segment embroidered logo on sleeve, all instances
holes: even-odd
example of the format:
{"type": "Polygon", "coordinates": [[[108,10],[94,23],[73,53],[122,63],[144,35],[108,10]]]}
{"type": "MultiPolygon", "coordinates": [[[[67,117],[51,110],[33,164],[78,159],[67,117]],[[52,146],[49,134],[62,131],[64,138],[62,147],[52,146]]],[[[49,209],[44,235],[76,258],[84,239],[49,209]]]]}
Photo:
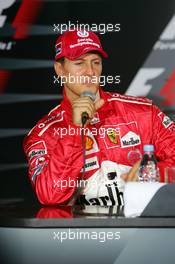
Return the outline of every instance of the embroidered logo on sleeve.
{"type": "Polygon", "coordinates": [[[159,117],[161,121],[163,126],[166,128],[168,128],[172,123],[173,125],[173,121],[167,116],[162,112],[161,111],[158,115],[158,117],[159,117]]]}
{"type": "Polygon", "coordinates": [[[35,143],[30,146],[27,151],[27,155],[29,159],[30,162],[33,162],[33,160],[39,157],[43,156],[47,154],[47,150],[46,145],[44,141],[39,141],[35,143]]]}
{"type": "Polygon", "coordinates": [[[162,124],[166,127],[164,128],[168,128],[173,122],[168,116],[164,116],[162,124]]]}
{"type": "Polygon", "coordinates": [[[38,176],[40,174],[43,169],[48,163],[46,160],[46,158],[47,150],[46,145],[44,141],[38,141],[30,146],[27,151],[27,155],[29,159],[30,168],[31,174],[31,179],[35,184],[36,176],[38,176]]]}

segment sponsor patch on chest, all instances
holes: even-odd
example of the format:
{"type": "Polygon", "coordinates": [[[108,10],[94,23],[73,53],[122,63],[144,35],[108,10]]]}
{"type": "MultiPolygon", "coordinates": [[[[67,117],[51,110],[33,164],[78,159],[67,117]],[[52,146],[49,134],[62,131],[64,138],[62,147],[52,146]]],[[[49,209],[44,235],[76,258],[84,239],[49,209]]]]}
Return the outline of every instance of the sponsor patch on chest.
{"type": "Polygon", "coordinates": [[[129,131],[128,133],[121,138],[121,147],[127,147],[139,145],[141,142],[139,135],[138,136],[135,132],[129,131]]]}
{"type": "Polygon", "coordinates": [[[140,145],[141,143],[141,141],[137,126],[137,122],[135,121],[131,121],[133,122],[126,123],[122,123],[115,125],[104,125],[106,133],[104,138],[104,142],[107,149],[119,147],[121,148],[125,148],[140,145]]]}

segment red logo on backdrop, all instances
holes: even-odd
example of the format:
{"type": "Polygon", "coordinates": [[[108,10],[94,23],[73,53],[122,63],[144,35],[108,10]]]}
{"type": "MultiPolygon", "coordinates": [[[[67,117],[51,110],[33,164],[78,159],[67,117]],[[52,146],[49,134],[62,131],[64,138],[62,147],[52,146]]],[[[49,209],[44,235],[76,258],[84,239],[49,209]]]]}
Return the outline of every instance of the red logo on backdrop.
{"type": "MultiPolygon", "coordinates": [[[[0,45],[0,50],[3,51],[7,51],[12,49],[16,43],[14,40],[21,39],[28,37],[30,28],[36,19],[43,4],[41,0],[23,0],[20,4],[18,1],[14,0],[0,0],[0,29],[6,30],[7,17],[6,10],[8,11],[9,8],[13,8],[14,3],[15,4],[20,6],[19,7],[16,14],[14,14],[14,19],[11,23],[12,28],[15,29],[15,30],[11,36],[11,40],[5,41],[7,40],[1,38],[0,45]]],[[[0,68],[0,93],[2,93],[5,89],[10,78],[11,74],[11,72],[7,70],[2,69],[2,71],[0,68]]],[[[7,31],[9,30],[7,27],[7,31]]],[[[16,8],[15,11],[16,13],[16,8]]]]}
{"type": "Polygon", "coordinates": [[[160,91],[160,95],[163,96],[164,100],[162,102],[162,106],[174,106],[175,104],[175,71],[172,72],[172,73],[165,84],[161,89],[160,91]]]}

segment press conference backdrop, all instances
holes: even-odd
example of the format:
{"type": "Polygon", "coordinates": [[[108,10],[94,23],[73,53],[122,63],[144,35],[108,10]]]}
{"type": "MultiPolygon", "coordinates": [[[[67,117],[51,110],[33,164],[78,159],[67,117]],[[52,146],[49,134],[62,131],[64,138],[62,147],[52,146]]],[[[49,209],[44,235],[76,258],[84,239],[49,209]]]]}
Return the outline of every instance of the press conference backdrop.
{"type": "Polygon", "coordinates": [[[53,69],[54,47],[55,40],[59,34],[58,25],[72,23],[77,24],[102,25],[101,30],[104,24],[119,24],[120,30],[116,32],[98,32],[105,50],[109,54],[109,58],[103,61],[103,75],[120,76],[120,84],[106,84],[105,90],[134,95],[143,95],[153,99],[160,108],[174,118],[175,102],[175,70],[174,66],[175,56],[175,0],[170,0],[161,2],[157,0],[149,1],[142,0],[130,1],[83,1],[22,0],[0,0],[0,108],[1,114],[0,125],[0,142],[1,146],[0,161],[1,199],[19,197],[27,199],[35,199],[28,181],[26,163],[22,148],[22,141],[24,136],[42,116],[59,103],[62,98],[62,88],[54,78],[55,73],[53,69]]]}

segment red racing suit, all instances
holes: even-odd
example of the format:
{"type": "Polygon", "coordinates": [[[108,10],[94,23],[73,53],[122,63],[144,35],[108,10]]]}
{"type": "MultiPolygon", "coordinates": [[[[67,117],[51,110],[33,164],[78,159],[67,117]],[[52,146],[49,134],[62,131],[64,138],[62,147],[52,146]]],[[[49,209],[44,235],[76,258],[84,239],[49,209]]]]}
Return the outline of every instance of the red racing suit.
{"type": "MultiPolygon", "coordinates": [[[[86,159],[85,166],[85,170],[83,186],[80,197],[80,202],[85,205],[123,205],[123,193],[124,183],[120,176],[131,168],[134,163],[143,153],[143,144],[153,144],[155,147],[155,154],[158,161],[158,166],[160,170],[161,180],[163,180],[163,171],[164,167],[175,165],[175,125],[172,120],[159,110],[157,106],[153,105],[151,100],[144,98],[121,95],[116,93],[113,94],[100,89],[100,95],[105,101],[104,105],[96,112],[94,117],[86,127],[85,136],[86,159]]],[[[29,164],[29,176],[34,189],[38,198],[41,203],[46,205],[63,204],[68,204],[81,180],[83,165],[82,129],[72,123],[72,106],[64,93],[64,98],[60,105],[51,110],[49,114],[43,117],[29,133],[24,140],[24,148],[29,164]]]]}

